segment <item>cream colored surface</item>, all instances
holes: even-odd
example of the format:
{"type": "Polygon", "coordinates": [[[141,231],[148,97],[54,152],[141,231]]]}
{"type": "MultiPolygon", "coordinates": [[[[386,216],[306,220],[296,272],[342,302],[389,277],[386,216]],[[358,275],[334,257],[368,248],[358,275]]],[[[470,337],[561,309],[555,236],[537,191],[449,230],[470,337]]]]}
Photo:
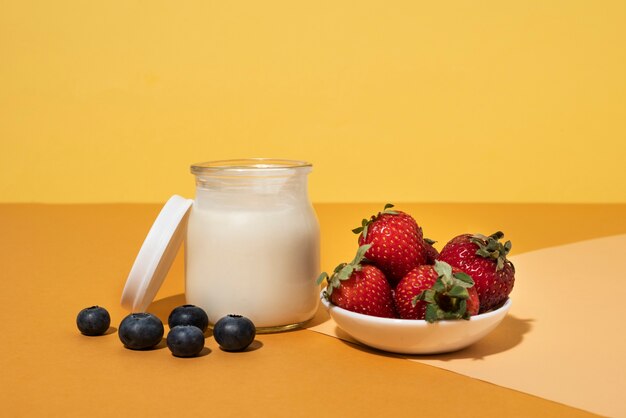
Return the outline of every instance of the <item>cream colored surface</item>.
{"type": "Polygon", "coordinates": [[[414,202],[626,202],[626,170],[622,169],[626,150],[626,52],[626,3],[622,0],[479,1],[294,1],[166,1],[2,0],[0,6],[0,202],[162,202],[173,193],[191,196],[194,188],[188,165],[202,160],[249,157],[305,158],[316,164],[310,193],[314,202],[404,201],[414,202]],[[471,173],[473,188],[462,184],[471,173]]]}
{"type": "MultiPolygon", "coordinates": [[[[621,293],[626,279],[626,234],[539,250],[512,257],[516,267],[516,283],[512,296],[513,304],[508,316],[493,333],[467,349],[449,354],[407,358],[552,400],[600,414],[615,417],[626,417],[626,405],[623,401],[623,392],[626,382],[626,331],[621,293]]],[[[331,320],[310,329],[349,340],[331,320]]]]}

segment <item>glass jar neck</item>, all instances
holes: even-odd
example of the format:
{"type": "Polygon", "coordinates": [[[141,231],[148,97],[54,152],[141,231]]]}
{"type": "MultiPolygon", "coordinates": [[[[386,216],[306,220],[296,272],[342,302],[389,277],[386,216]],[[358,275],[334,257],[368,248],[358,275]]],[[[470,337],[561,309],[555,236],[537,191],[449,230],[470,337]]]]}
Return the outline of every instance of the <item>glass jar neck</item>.
{"type": "Polygon", "coordinates": [[[196,204],[199,208],[216,206],[225,207],[247,207],[276,206],[308,204],[308,174],[311,170],[311,165],[297,161],[279,160],[231,160],[221,162],[203,163],[192,166],[192,172],[196,177],[196,204]]]}

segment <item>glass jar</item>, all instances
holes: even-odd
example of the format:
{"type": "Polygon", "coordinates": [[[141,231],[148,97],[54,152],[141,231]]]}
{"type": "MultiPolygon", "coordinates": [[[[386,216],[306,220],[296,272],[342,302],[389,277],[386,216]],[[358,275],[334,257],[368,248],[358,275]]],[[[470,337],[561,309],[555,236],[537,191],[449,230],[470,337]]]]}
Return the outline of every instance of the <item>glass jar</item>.
{"type": "Polygon", "coordinates": [[[308,197],[308,175],[312,169],[312,164],[301,161],[266,159],[247,159],[208,162],[191,165],[191,171],[196,177],[196,197],[189,216],[186,244],[186,298],[188,303],[202,307],[207,313],[211,324],[227,314],[245,315],[255,323],[258,332],[273,332],[295,328],[313,317],[317,309],[319,292],[315,280],[319,272],[320,236],[318,220],[308,197]]]}

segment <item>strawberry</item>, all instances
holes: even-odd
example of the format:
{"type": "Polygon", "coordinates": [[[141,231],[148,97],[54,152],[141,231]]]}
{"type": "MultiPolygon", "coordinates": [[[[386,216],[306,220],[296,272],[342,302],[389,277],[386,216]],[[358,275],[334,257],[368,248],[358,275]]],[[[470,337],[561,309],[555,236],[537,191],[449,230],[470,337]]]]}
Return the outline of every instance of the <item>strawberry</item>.
{"type": "Polygon", "coordinates": [[[421,265],[410,271],[398,284],[394,293],[394,302],[396,310],[402,319],[425,319],[429,322],[445,319],[467,319],[471,316],[477,314],[479,309],[479,299],[472,278],[468,275],[444,262],[436,261],[434,265],[421,265]]]}
{"type": "Polygon", "coordinates": [[[425,237],[424,236],[424,240],[426,252],[426,259],[425,264],[433,265],[435,264],[435,260],[438,258],[439,254],[438,250],[433,245],[437,242],[425,237]]]}
{"type": "Polygon", "coordinates": [[[480,312],[485,312],[500,307],[506,300],[513,289],[515,269],[513,265],[506,257],[511,248],[511,242],[507,241],[503,245],[499,240],[505,235],[499,231],[490,236],[465,234],[457,236],[447,243],[441,251],[438,259],[458,268],[470,275],[474,280],[480,301],[480,312]]]}
{"type": "Polygon", "coordinates": [[[382,270],[393,287],[413,268],[426,262],[426,248],[421,229],[413,218],[404,212],[392,210],[393,205],[387,204],[382,211],[368,219],[363,219],[361,227],[355,228],[353,232],[360,235],[358,241],[360,245],[371,244],[371,248],[366,252],[366,258],[372,262],[382,270]]]}
{"type": "Polygon", "coordinates": [[[394,318],[395,314],[393,307],[393,301],[392,290],[383,272],[373,265],[362,264],[365,252],[369,249],[370,245],[360,246],[354,260],[350,263],[343,263],[336,267],[333,274],[329,277],[324,271],[317,280],[319,285],[326,278],[328,284],[325,295],[332,303],[347,310],[372,316],[394,318]]]}

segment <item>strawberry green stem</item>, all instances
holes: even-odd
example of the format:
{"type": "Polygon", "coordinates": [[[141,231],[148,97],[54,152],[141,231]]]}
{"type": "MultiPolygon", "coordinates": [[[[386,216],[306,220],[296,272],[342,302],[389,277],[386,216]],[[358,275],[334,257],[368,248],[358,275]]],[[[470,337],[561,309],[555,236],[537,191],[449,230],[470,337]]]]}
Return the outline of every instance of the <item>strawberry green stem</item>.
{"type": "Polygon", "coordinates": [[[506,241],[503,245],[499,240],[503,238],[504,234],[500,231],[498,231],[487,237],[480,234],[476,234],[472,236],[471,241],[479,247],[475,254],[482,257],[495,260],[496,262],[496,271],[503,269],[505,264],[510,262],[506,258],[512,247],[511,241],[506,241]]]}
{"type": "Polygon", "coordinates": [[[431,288],[422,292],[411,301],[414,307],[418,301],[424,301],[427,303],[425,315],[425,320],[430,323],[440,320],[447,319],[469,319],[470,315],[467,311],[467,301],[469,298],[469,293],[467,289],[474,286],[474,281],[470,276],[461,272],[452,273],[452,268],[449,264],[436,260],[434,268],[439,275],[437,279],[431,288]]]}
{"type": "Polygon", "coordinates": [[[351,230],[356,234],[362,234],[364,240],[366,239],[369,225],[375,221],[383,214],[398,215],[399,213],[398,211],[390,210],[395,206],[388,202],[384,207],[383,211],[379,212],[377,215],[373,215],[369,220],[366,219],[362,219],[361,226],[351,230]]]}
{"type": "Polygon", "coordinates": [[[326,279],[328,283],[326,290],[324,294],[326,298],[330,297],[334,289],[338,288],[341,284],[341,281],[349,279],[353,272],[361,270],[362,266],[361,264],[365,258],[365,254],[372,244],[367,244],[359,247],[353,260],[349,263],[341,263],[335,268],[333,273],[330,277],[326,272],[322,272],[318,277],[316,282],[319,285],[326,279]]]}

